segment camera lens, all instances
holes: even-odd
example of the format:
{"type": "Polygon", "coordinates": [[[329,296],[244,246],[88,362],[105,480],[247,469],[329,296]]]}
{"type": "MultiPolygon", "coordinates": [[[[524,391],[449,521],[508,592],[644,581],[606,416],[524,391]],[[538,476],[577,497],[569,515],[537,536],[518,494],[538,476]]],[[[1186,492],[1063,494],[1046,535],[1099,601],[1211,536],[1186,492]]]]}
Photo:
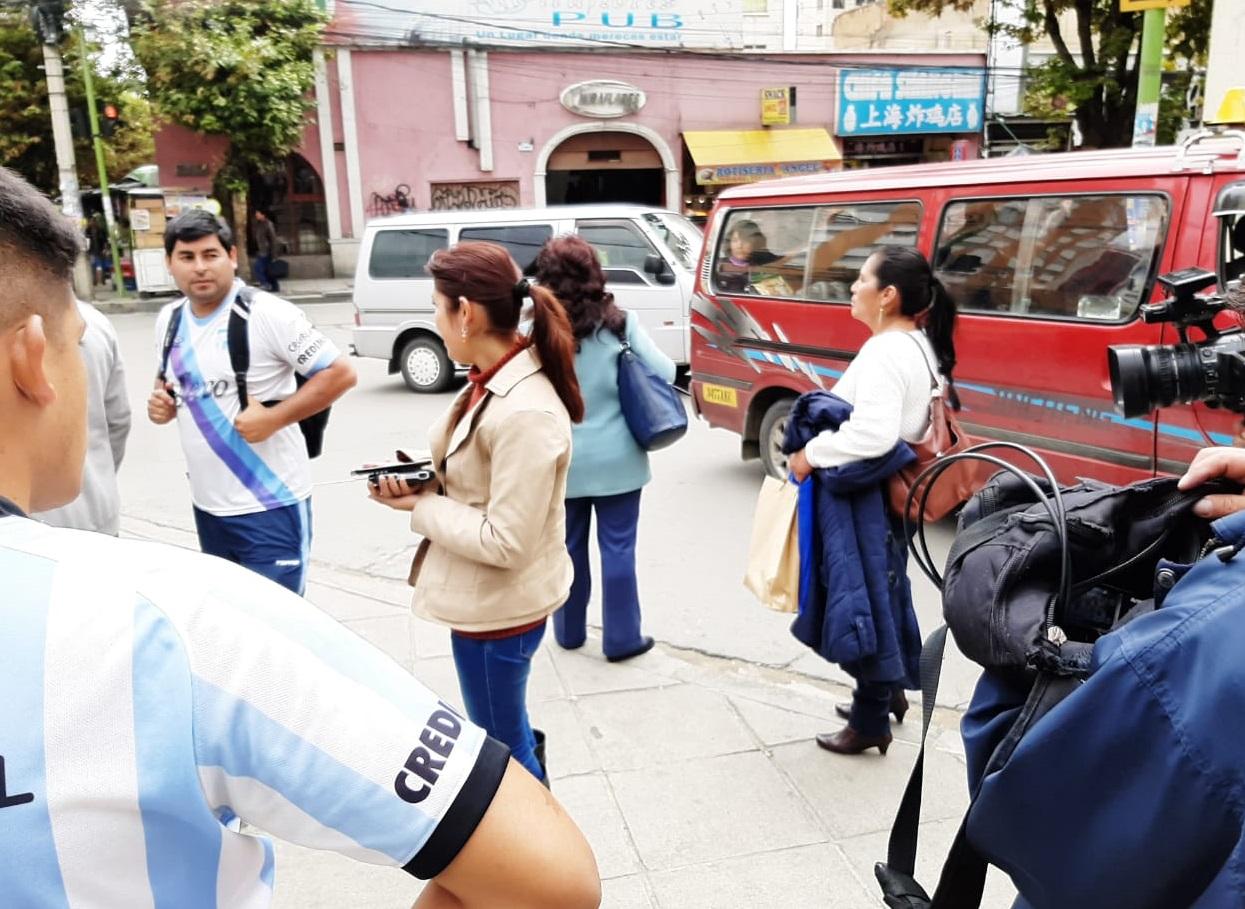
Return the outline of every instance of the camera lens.
{"type": "Polygon", "coordinates": [[[1139,416],[1161,407],[1200,400],[1206,392],[1206,382],[1197,346],[1192,344],[1146,346],[1132,345],[1111,346],[1108,350],[1109,375],[1116,407],[1126,417],[1139,416]]]}

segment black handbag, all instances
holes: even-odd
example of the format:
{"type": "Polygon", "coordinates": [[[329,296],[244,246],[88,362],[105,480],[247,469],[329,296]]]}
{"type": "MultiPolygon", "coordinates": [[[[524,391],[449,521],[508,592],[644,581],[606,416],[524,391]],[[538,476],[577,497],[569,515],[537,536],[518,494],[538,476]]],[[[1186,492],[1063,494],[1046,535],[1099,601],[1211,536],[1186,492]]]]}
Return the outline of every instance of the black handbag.
{"type": "Polygon", "coordinates": [[[688,426],[687,414],[677,390],[654,372],[635,354],[625,337],[620,337],[621,350],[618,362],[618,392],[622,412],[629,429],[639,446],[646,451],[655,451],[671,445],[686,433],[688,426]]]}

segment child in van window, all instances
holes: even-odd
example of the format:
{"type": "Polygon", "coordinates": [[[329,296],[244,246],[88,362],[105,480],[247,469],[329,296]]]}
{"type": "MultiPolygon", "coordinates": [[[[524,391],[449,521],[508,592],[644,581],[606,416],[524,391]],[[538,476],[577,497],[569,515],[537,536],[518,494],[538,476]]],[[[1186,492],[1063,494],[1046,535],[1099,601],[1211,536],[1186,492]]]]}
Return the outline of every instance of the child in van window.
{"type": "Polygon", "coordinates": [[[766,237],[754,220],[743,220],[732,225],[727,234],[727,258],[719,265],[718,288],[724,292],[751,293],[752,269],[777,261],[780,257],[768,250],[766,237]]]}

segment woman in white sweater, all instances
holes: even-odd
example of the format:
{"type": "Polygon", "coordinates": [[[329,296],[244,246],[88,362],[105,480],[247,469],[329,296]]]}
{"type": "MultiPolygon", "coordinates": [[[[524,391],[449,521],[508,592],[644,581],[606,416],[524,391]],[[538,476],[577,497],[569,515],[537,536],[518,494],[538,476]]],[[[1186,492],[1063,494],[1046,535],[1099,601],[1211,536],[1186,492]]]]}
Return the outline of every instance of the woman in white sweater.
{"type": "MultiPolygon", "coordinates": [[[[932,383],[959,408],[951,378],[956,361],[953,337],[956,315],[955,305],[921,253],[910,247],[884,247],[869,256],[852,288],[851,315],[873,331],[832,391],[853,406],[851,417],[836,431],[822,432],[789,458],[789,469],[800,482],[815,469],[834,467],[887,454],[899,441],[919,442],[928,428],[932,383]]],[[[817,735],[818,745],[833,752],[853,754],[890,744],[889,711],[901,722],[908,705],[903,689],[897,684],[858,681],[850,707],[839,704],[838,712],[849,724],[837,733],[817,735]]]]}

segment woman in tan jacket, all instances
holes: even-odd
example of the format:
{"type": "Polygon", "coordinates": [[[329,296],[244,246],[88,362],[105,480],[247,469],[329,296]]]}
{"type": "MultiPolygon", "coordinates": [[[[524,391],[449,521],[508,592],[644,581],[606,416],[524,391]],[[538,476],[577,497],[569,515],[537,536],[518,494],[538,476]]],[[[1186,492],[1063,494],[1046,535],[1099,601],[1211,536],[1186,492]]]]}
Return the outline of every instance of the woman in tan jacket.
{"type": "Polygon", "coordinates": [[[565,311],[551,292],[522,280],[517,266],[503,247],[488,243],[463,243],[434,255],[427,268],[434,279],[437,328],[453,360],[470,365],[467,386],[428,434],[437,481],[415,489],[397,477],[383,477],[371,497],[393,508],[410,511],[412,530],[423,536],[411,570],[416,615],[451,627],[453,655],[466,708],[470,719],[509,746],[515,759],[546,783],[542,748],[529,724],[525,696],[531,660],[544,635],[546,618],[566,600],[574,573],[565,545],[564,497],[571,454],[571,423],[583,419],[583,404],[574,370],[574,340],[565,311]],[[517,331],[521,312],[528,297],[533,302],[531,338],[517,331]]]}

